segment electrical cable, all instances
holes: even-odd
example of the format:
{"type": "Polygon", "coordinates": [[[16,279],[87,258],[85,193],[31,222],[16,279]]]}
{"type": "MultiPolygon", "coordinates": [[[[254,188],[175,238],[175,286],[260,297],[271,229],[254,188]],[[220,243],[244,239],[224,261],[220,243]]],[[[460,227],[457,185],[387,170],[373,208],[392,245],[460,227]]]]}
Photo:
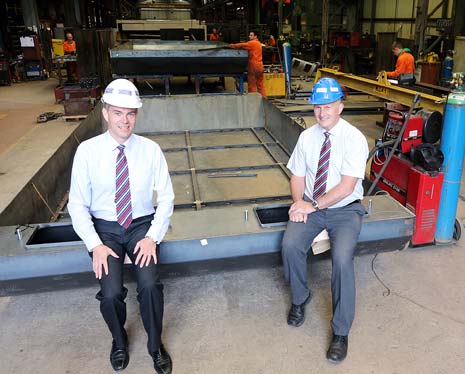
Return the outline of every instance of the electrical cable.
{"type": "Polygon", "coordinates": [[[384,161],[381,161],[380,157],[375,154],[373,157],[373,158],[372,162],[376,165],[378,166],[382,166],[384,163],[384,161]]]}
{"type": "Polygon", "coordinates": [[[395,143],[397,139],[393,139],[379,144],[374,146],[373,148],[369,153],[367,160],[374,156],[379,149],[387,147],[395,143]]]}
{"type": "Polygon", "coordinates": [[[375,261],[377,258],[379,253],[376,253],[372,259],[371,264],[371,268],[373,273],[378,281],[385,289],[382,294],[384,298],[392,295],[396,296],[409,302],[426,311],[430,312],[439,316],[455,322],[462,325],[465,325],[465,321],[448,315],[433,309],[429,308],[414,300],[408,297],[402,295],[390,289],[377,273],[375,267],[375,261]]]}
{"type": "Polygon", "coordinates": [[[385,297],[389,296],[391,294],[391,290],[390,289],[381,279],[378,275],[374,267],[375,261],[379,253],[376,253],[373,258],[371,262],[371,269],[373,273],[378,281],[385,289],[382,294],[385,297]]]}

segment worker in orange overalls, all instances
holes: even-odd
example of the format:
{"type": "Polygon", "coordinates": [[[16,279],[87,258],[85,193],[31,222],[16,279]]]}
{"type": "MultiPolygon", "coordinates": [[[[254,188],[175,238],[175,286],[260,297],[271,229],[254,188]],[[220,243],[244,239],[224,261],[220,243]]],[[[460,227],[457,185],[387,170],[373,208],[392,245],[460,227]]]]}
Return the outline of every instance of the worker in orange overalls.
{"type": "Polygon", "coordinates": [[[73,41],[73,36],[70,32],[66,34],[66,40],[64,43],[64,50],[65,54],[71,54],[76,53],[76,44],[74,40],[73,41]]]}
{"type": "Polygon", "coordinates": [[[213,27],[212,32],[209,37],[209,41],[220,41],[220,35],[217,29],[218,28],[214,28],[213,27]]]}
{"type": "Polygon", "coordinates": [[[274,49],[276,46],[276,40],[273,35],[270,35],[269,38],[268,42],[268,46],[273,48],[273,51],[271,56],[271,60],[272,64],[275,64],[277,59],[277,55],[274,49]]]}
{"type": "Polygon", "coordinates": [[[262,60],[262,45],[258,39],[256,32],[252,31],[249,34],[249,42],[230,44],[229,47],[236,49],[244,49],[248,51],[248,74],[247,78],[248,86],[248,92],[257,92],[257,89],[263,97],[266,97],[266,94],[264,86],[264,68],[262,60]]]}
{"type": "Polygon", "coordinates": [[[410,49],[406,48],[403,48],[401,42],[395,41],[392,46],[392,51],[397,57],[396,66],[394,71],[386,72],[388,78],[398,79],[401,84],[401,80],[408,81],[414,81],[410,83],[414,83],[415,62],[414,57],[411,53],[410,49]]]}
{"type": "MultiPolygon", "coordinates": [[[[72,33],[68,32],[66,35],[66,40],[63,45],[65,55],[76,55],[76,44],[74,40],[73,41],[73,37],[72,33]]],[[[77,64],[76,61],[68,61],[66,64],[67,69],[68,81],[70,81],[79,80],[79,76],[77,68],[77,64]]]]}

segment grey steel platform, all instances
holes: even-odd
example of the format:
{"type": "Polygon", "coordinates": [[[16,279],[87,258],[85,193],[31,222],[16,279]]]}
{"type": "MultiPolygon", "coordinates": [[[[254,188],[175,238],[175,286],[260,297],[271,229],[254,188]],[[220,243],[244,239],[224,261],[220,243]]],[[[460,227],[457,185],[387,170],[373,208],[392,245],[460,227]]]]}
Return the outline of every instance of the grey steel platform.
{"type": "MultiPolygon", "coordinates": [[[[258,204],[241,204],[236,206],[215,207],[198,210],[177,210],[172,217],[171,224],[166,236],[160,247],[160,263],[165,264],[182,263],[247,256],[279,252],[285,226],[262,228],[252,211],[258,204]],[[248,221],[244,219],[246,209],[248,213],[248,221]]],[[[17,239],[14,226],[0,228],[0,235],[2,239],[0,246],[0,281],[9,281],[28,278],[57,276],[91,271],[91,263],[84,245],[78,241],[69,243],[63,242],[33,245],[25,246],[37,226],[33,225],[22,230],[22,240],[17,239]]],[[[414,224],[414,214],[388,196],[372,196],[373,207],[371,215],[364,218],[362,229],[359,239],[358,251],[377,251],[402,249],[412,235],[414,224]]],[[[42,228],[69,226],[69,222],[42,224],[42,228]]],[[[367,208],[367,199],[363,202],[367,208]]]]}
{"type": "MultiPolygon", "coordinates": [[[[261,255],[275,255],[279,253],[286,217],[279,217],[276,223],[268,227],[260,224],[254,212],[256,207],[290,204],[289,178],[290,174],[285,165],[300,133],[303,129],[258,94],[230,96],[192,96],[144,99],[144,106],[136,125],[137,132],[158,142],[166,156],[175,191],[175,211],[165,239],[160,246],[160,263],[178,265],[224,259],[244,259],[261,255]]],[[[75,235],[65,213],[59,222],[34,224],[23,220],[20,209],[12,205],[8,212],[17,211],[21,239],[17,235],[17,227],[11,224],[0,228],[0,294],[14,293],[21,281],[46,278],[58,284],[65,278],[69,279],[91,271],[91,263],[86,250],[79,238],[75,235]],[[29,242],[32,236],[35,242],[29,242]]],[[[365,217],[357,252],[401,249],[411,239],[415,216],[389,196],[372,196],[373,208],[369,216],[365,217]]],[[[98,109],[75,130],[89,129],[96,133],[101,132],[102,122],[98,109]]],[[[41,187],[46,197],[57,189],[57,180],[51,179],[49,172],[41,177],[41,187]]],[[[75,144],[58,155],[69,163],[75,150],[75,144]]],[[[69,169],[60,180],[66,184],[58,190],[66,190],[69,185],[69,169]]],[[[19,195],[18,200],[23,200],[30,195],[19,195]]]]}
{"type": "Polygon", "coordinates": [[[113,75],[120,77],[142,77],[147,78],[157,76],[181,76],[201,74],[213,75],[217,74],[233,76],[242,74],[247,70],[248,54],[246,50],[229,49],[227,44],[220,42],[198,41],[155,41],[139,40],[122,44],[110,51],[110,56],[113,75]]]}

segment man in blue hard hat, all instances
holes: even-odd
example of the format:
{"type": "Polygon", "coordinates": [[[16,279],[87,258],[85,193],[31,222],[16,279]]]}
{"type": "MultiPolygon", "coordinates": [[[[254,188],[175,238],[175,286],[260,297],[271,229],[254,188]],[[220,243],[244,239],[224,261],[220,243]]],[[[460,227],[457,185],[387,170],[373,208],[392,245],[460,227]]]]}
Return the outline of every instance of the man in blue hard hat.
{"type": "Polygon", "coordinates": [[[344,95],[338,82],[331,78],[322,78],[314,86],[309,102],[314,105],[314,113],[317,123],[301,133],[287,166],[292,173],[290,184],[293,202],[289,211],[289,221],[282,243],[282,252],[284,275],[291,287],[292,303],[287,319],[288,325],[296,327],[301,326],[305,319],[305,306],[310,302],[312,295],[307,279],[307,255],[314,238],[325,229],[328,233],[331,247],[332,270],[331,285],[333,313],[331,324],[333,335],[327,354],[327,359],[333,363],[338,363],[346,358],[348,346],[348,334],[354,318],[355,304],[354,252],[365,211],[360,201],[363,197],[362,179],[364,179],[368,148],[365,136],[356,128],[340,117],[344,106],[342,100],[344,95]]]}

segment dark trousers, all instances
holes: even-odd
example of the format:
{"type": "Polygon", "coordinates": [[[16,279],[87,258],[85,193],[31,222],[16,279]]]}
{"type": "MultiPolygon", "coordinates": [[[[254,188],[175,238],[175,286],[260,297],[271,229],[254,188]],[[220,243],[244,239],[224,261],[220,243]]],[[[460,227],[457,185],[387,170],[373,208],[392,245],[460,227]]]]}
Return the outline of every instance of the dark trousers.
{"type": "Polygon", "coordinates": [[[101,288],[96,297],[100,302],[100,310],[118,348],[123,348],[127,343],[127,336],[124,326],[126,319],[126,305],[125,300],[128,291],[123,285],[123,264],[126,253],[133,263],[132,268],[135,274],[137,283],[137,297],[140,307],[140,311],[144,327],[148,336],[147,346],[149,353],[155,352],[160,347],[161,339],[164,304],[163,293],[163,286],[159,278],[159,269],[152,259],[149,265],[141,268],[134,265],[136,255],[133,251],[137,242],[144,238],[150,226],[153,215],[136,218],[126,230],[116,222],[111,222],[93,218],[95,228],[104,245],[110,247],[120,258],[108,257],[109,274],[103,276],[99,282],[101,288]]]}
{"type": "Polygon", "coordinates": [[[308,296],[310,291],[307,279],[307,254],[314,239],[324,228],[328,231],[331,247],[332,271],[331,283],[333,314],[331,324],[334,334],[341,335],[348,335],[354,318],[355,310],[355,284],[354,265],[353,261],[355,248],[361,228],[362,218],[365,212],[361,203],[357,202],[341,208],[325,209],[309,214],[306,223],[289,221],[282,243],[282,252],[284,275],[286,279],[290,283],[292,296],[292,303],[298,305],[303,303],[308,296]]]}

